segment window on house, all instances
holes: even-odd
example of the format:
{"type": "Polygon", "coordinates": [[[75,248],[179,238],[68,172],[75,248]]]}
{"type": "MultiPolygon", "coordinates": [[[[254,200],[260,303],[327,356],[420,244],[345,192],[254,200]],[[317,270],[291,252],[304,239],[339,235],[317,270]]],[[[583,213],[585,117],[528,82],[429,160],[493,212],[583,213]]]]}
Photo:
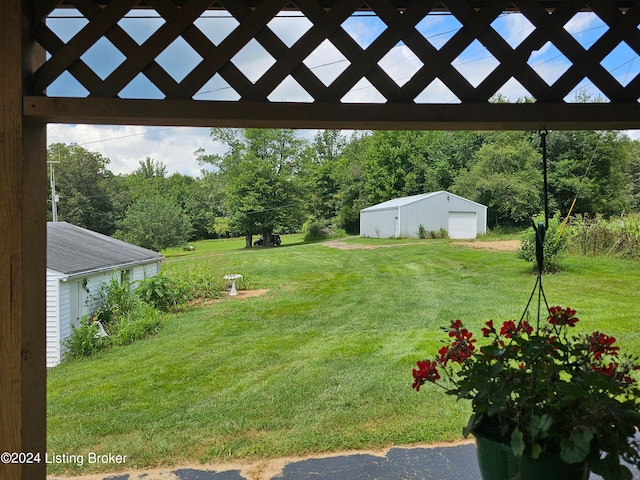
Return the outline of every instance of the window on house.
{"type": "Polygon", "coordinates": [[[128,270],[121,270],[120,275],[120,282],[121,284],[125,282],[125,280],[131,281],[132,277],[132,270],[130,269],[126,269],[128,270]]]}

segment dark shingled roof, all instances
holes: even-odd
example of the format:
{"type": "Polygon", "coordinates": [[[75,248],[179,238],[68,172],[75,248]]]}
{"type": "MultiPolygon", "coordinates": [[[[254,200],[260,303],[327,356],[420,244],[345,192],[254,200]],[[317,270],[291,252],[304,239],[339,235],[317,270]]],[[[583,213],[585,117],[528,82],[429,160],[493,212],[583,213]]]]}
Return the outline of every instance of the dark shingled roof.
{"type": "Polygon", "coordinates": [[[99,233],[63,222],[47,222],[47,267],[51,269],[68,275],[79,274],[86,272],[133,265],[154,261],[160,261],[163,257],[157,252],[124,242],[99,233]]]}

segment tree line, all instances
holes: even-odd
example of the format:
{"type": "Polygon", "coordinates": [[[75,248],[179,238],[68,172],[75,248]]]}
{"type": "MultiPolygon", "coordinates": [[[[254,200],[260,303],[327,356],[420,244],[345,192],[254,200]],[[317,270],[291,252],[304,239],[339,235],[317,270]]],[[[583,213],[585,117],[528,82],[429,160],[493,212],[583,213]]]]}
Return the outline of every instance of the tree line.
{"type": "MultiPolygon", "coordinates": [[[[485,132],[471,131],[356,131],[348,136],[337,130],[321,130],[309,141],[297,131],[282,129],[211,129],[211,139],[228,146],[224,154],[208,154],[203,148],[193,153],[202,170],[197,178],[177,173],[168,176],[166,165],[147,157],[132,173],[116,175],[109,170],[110,159],[75,144],[53,143],[47,152],[55,170],[58,219],[156,250],[198,239],[243,236],[251,247],[253,235],[263,235],[268,242],[271,233],[298,232],[313,225],[337,227],[358,234],[360,209],[394,198],[445,189],[488,206],[489,227],[525,224],[543,208],[542,152],[538,132],[516,131],[485,132]]],[[[612,216],[640,209],[640,143],[617,131],[551,131],[547,136],[549,201],[551,209],[566,215],[574,201],[573,213],[612,216]]]]}

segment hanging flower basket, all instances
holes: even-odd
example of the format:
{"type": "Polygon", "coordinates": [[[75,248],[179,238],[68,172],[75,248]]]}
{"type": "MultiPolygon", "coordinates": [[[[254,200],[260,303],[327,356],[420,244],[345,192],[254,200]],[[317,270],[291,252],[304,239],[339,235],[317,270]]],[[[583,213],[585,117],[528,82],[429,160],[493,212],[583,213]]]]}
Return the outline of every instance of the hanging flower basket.
{"type": "Polygon", "coordinates": [[[418,390],[427,382],[440,386],[448,394],[471,401],[473,413],[463,432],[466,438],[471,432],[476,436],[480,466],[485,480],[509,480],[519,473],[521,479],[566,480],[588,478],[589,470],[609,480],[633,478],[621,460],[640,466],[639,444],[634,438],[640,423],[640,390],[634,371],[638,370],[637,357],[621,355],[614,337],[597,331],[587,334],[574,334],[573,329],[579,321],[574,310],[557,306],[548,308],[546,320],[538,318],[534,326],[522,317],[519,321],[509,320],[497,326],[490,320],[482,330],[482,340],[478,340],[458,319],[444,329],[449,339],[434,358],[418,362],[413,372],[413,388],[418,390]],[[551,473],[541,473],[540,467],[552,458],[551,473]]]}

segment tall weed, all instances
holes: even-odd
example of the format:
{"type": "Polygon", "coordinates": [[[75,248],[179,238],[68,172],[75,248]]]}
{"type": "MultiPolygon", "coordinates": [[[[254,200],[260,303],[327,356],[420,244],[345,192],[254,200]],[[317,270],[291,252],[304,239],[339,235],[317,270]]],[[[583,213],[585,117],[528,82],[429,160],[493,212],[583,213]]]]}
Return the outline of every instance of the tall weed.
{"type": "MultiPolygon", "coordinates": [[[[188,294],[192,299],[213,299],[222,297],[227,282],[223,278],[225,274],[230,272],[222,273],[217,270],[217,266],[210,262],[198,262],[186,266],[175,273],[175,280],[188,294]]],[[[237,288],[242,286],[237,281],[237,288]]]]}
{"type": "Polygon", "coordinates": [[[623,215],[617,218],[606,219],[598,214],[593,217],[586,215],[576,215],[571,222],[570,232],[572,243],[572,251],[586,255],[597,256],[595,255],[616,256],[632,259],[640,259],[640,214],[636,213],[628,215],[623,215]]]}

